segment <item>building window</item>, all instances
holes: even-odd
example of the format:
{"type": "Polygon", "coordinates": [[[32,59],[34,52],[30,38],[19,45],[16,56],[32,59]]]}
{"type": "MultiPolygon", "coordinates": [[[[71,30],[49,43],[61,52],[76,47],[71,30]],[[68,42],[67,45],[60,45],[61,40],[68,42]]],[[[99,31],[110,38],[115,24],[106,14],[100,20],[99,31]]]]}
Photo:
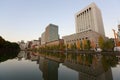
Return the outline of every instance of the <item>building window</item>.
{"type": "Polygon", "coordinates": [[[91,10],[91,7],[88,9],[91,10]]]}
{"type": "Polygon", "coordinates": [[[88,13],[88,8],[87,11],[88,13]]]}

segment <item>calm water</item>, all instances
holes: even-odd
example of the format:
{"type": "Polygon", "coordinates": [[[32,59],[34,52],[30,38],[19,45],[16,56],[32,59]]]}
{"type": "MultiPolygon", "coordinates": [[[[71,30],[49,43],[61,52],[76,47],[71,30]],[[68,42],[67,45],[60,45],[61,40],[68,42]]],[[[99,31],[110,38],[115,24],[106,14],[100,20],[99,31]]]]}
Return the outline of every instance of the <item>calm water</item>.
{"type": "Polygon", "coordinates": [[[54,53],[45,53],[46,55],[43,54],[43,53],[38,56],[37,57],[37,53],[21,51],[17,56],[12,59],[12,57],[6,57],[9,59],[4,59],[0,58],[0,80],[120,80],[120,66],[118,58],[116,56],[108,55],[109,56],[97,55],[74,54],[72,53],[66,54],[60,53],[62,54],[54,53]]]}

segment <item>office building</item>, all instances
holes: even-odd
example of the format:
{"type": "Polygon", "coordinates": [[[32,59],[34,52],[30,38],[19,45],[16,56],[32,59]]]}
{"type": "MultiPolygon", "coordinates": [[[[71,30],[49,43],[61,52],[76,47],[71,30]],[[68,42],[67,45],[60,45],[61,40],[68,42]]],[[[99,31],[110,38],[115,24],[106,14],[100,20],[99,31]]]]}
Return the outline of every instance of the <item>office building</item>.
{"type": "Polygon", "coordinates": [[[95,3],[92,3],[80,11],[75,14],[76,31],[76,33],[66,36],[61,37],[65,40],[64,41],[65,45],[68,46],[72,44],[74,44],[79,45],[80,43],[85,44],[85,41],[88,40],[91,42],[91,47],[94,49],[98,47],[99,47],[98,42],[99,37],[102,36],[106,41],[107,37],[106,39],[104,29],[102,18],[101,12],[99,8],[97,7],[95,3]]]}
{"type": "Polygon", "coordinates": [[[58,27],[59,26],[52,24],[50,24],[46,27],[45,32],[42,33],[41,38],[41,45],[49,43],[54,41],[59,40],[58,27]]]}
{"type": "Polygon", "coordinates": [[[102,18],[101,12],[99,8],[97,7],[95,3],[92,3],[80,11],[75,14],[75,18],[76,28],[76,33],[78,33],[91,30],[97,32],[102,35],[105,35],[103,23],[102,18]]]}
{"type": "Polygon", "coordinates": [[[41,45],[45,44],[45,32],[43,32],[41,36],[41,45]]]}
{"type": "Polygon", "coordinates": [[[48,42],[54,41],[59,39],[58,30],[58,26],[53,24],[49,24],[46,28],[45,35],[45,41],[48,42]]]}

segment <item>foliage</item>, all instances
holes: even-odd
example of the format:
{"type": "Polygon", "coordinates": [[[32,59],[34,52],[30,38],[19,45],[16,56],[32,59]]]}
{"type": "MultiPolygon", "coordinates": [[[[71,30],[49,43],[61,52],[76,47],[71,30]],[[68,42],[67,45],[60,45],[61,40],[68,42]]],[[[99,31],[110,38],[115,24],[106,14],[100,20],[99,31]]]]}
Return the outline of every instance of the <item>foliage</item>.
{"type": "Polygon", "coordinates": [[[81,40],[80,45],[81,50],[83,50],[83,44],[81,40]]]}
{"type": "Polygon", "coordinates": [[[71,44],[68,44],[68,49],[71,49],[71,44]]]}
{"type": "Polygon", "coordinates": [[[90,40],[86,40],[86,42],[84,48],[85,49],[90,50],[91,46],[91,44],[90,40]]]}
{"type": "Polygon", "coordinates": [[[113,67],[115,67],[118,63],[118,58],[116,56],[110,55],[103,55],[102,58],[102,64],[105,71],[109,70],[108,69],[108,68],[113,67]]]}
{"type": "Polygon", "coordinates": [[[0,48],[2,48],[5,42],[5,41],[0,35],[0,48]]]}
{"type": "Polygon", "coordinates": [[[80,48],[80,41],[77,41],[76,44],[77,49],[79,50],[80,48]]]}
{"type": "Polygon", "coordinates": [[[52,51],[50,52],[56,51],[60,51],[58,50],[63,51],[65,49],[65,45],[63,44],[59,45],[54,45],[41,47],[38,49],[40,52],[46,52],[44,51],[49,52],[52,51]]]}
{"type": "Polygon", "coordinates": [[[108,51],[112,51],[114,47],[114,44],[112,40],[108,40],[104,42],[103,50],[108,51]]]}
{"type": "Polygon", "coordinates": [[[18,54],[19,52],[19,50],[14,50],[9,49],[1,51],[0,52],[1,53],[3,54],[0,54],[0,63],[6,61],[6,60],[15,58],[18,54]]]}
{"type": "Polygon", "coordinates": [[[75,42],[74,44],[71,44],[71,49],[73,50],[77,49],[75,42]]]}
{"type": "Polygon", "coordinates": [[[99,47],[104,51],[112,51],[114,47],[114,42],[110,39],[109,39],[105,41],[104,40],[100,35],[99,40],[99,47]]]}
{"type": "Polygon", "coordinates": [[[105,42],[102,36],[100,36],[98,40],[99,47],[102,49],[104,49],[104,42],[105,42]]]}
{"type": "Polygon", "coordinates": [[[20,49],[19,45],[16,43],[11,42],[7,41],[5,41],[0,35],[0,49],[20,49]]]}

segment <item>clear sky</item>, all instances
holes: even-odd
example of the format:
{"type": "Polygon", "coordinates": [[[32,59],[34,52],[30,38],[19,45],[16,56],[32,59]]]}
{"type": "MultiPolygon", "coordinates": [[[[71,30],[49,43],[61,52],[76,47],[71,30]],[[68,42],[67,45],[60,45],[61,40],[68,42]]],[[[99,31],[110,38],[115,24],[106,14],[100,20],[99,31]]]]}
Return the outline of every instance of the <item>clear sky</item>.
{"type": "Polygon", "coordinates": [[[59,26],[59,31],[60,37],[71,34],[75,33],[75,13],[79,11],[88,5],[93,2],[95,2],[98,7],[100,8],[102,15],[104,26],[106,36],[111,37],[113,37],[113,33],[112,31],[113,27],[117,32],[117,26],[119,22],[120,24],[120,0],[0,0],[0,36],[1,36],[7,40],[15,42],[23,40],[27,41],[29,40],[38,39],[38,37],[41,37],[41,32],[42,34],[45,30],[45,28],[48,24],[52,23],[55,24],[59,26]]]}

